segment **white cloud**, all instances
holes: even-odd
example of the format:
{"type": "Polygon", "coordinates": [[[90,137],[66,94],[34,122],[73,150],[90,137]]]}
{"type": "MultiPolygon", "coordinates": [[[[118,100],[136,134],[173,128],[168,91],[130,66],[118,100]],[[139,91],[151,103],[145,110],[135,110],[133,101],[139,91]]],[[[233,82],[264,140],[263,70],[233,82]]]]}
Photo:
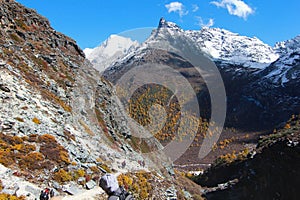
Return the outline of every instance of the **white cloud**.
{"type": "Polygon", "coordinates": [[[179,14],[180,16],[181,17],[188,14],[188,11],[186,11],[183,4],[179,2],[172,2],[170,3],[165,5],[165,6],[168,10],[168,13],[174,12],[179,14]]]}
{"type": "Polygon", "coordinates": [[[194,4],[192,5],[193,9],[192,12],[195,12],[199,10],[199,9],[198,5],[194,4]]]}
{"type": "Polygon", "coordinates": [[[217,6],[218,7],[226,8],[228,10],[229,14],[234,15],[240,17],[241,17],[246,20],[248,16],[249,15],[254,13],[254,10],[248,5],[243,1],[241,0],[222,0],[220,1],[212,1],[211,3],[217,6]]]}
{"type": "Polygon", "coordinates": [[[214,19],[210,18],[206,24],[203,19],[201,17],[197,16],[196,17],[198,21],[197,24],[198,25],[201,27],[210,27],[214,25],[214,19]]]}

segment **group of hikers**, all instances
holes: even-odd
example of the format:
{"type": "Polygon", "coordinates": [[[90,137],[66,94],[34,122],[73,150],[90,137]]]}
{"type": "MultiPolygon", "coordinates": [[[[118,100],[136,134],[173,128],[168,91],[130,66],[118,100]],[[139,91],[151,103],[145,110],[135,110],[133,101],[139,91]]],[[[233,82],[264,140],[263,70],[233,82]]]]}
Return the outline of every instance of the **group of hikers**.
{"type": "MultiPolygon", "coordinates": [[[[110,173],[107,173],[101,177],[99,181],[99,186],[105,191],[108,196],[108,200],[134,200],[134,197],[121,186],[119,186],[117,179],[115,175],[110,173]]],[[[50,200],[50,198],[54,196],[54,192],[52,189],[46,188],[45,189],[41,191],[40,198],[40,200],[50,200]]]]}

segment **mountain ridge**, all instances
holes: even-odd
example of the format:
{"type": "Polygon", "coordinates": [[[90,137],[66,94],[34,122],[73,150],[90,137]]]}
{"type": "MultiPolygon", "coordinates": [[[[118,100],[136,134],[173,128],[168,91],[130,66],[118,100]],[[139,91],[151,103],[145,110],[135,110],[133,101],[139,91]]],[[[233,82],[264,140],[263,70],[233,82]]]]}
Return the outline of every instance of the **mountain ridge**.
{"type": "MultiPolygon", "coordinates": [[[[157,31],[155,31],[155,38],[161,31],[166,30],[172,35],[179,33],[187,36],[198,45],[198,48],[205,52],[210,57],[215,61],[219,61],[231,64],[238,64],[259,69],[263,69],[279,58],[282,51],[279,51],[279,44],[285,44],[286,41],[282,42],[278,42],[274,47],[272,47],[262,42],[262,41],[255,37],[240,36],[238,33],[234,33],[224,29],[203,27],[201,30],[184,30],[174,23],[166,21],[164,18],[161,18],[158,25],[157,31]]],[[[142,43],[140,46],[144,46],[142,43]]],[[[153,37],[153,35],[149,37],[153,37]]],[[[290,48],[292,48],[290,44],[290,48]]]]}
{"type": "MultiPolygon", "coordinates": [[[[27,8],[12,0],[0,0],[0,104],[0,198],[13,198],[34,200],[39,197],[41,189],[48,187],[54,188],[55,195],[72,196],[65,199],[70,199],[87,190],[95,188],[96,192],[88,199],[106,198],[104,191],[97,187],[98,179],[105,171],[120,174],[126,180],[140,181],[147,186],[143,190],[131,189],[135,196],[154,198],[166,198],[165,192],[171,186],[180,190],[180,184],[171,180],[170,175],[166,169],[143,154],[142,150],[150,151],[162,146],[153,138],[142,140],[131,136],[138,131],[142,134],[142,130],[136,129],[127,116],[115,93],[113,86],[94,69],[74,40],[52,29],[48,20],[40,15],[36,11],[27,8]]],[[[168,162],[164,162],[164,156],[157,152],[158,157],[162,164],[169,166],[168,162]]],[[[193,188],[200,188],[195,184],[193,188]]]]}

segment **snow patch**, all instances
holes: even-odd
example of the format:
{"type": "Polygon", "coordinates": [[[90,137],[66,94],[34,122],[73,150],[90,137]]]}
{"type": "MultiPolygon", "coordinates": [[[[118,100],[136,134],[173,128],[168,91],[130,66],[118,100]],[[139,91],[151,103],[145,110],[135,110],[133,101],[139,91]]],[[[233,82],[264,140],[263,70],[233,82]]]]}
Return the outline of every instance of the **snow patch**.
{"type": "Polygon", "coordinates": [[[139,45],[138,41],[133,41],[129,38],[124,37],[117,35],[111,35],[110,37],[99,46],[95,48],[88,48],[84,49],[84,53],[85,53],[87,59],[93,64],[94,68],[95,68],[100,72],[104,71],[105,69],[115,62],[120,58],[132,51],[134,51],[139,45]]]}

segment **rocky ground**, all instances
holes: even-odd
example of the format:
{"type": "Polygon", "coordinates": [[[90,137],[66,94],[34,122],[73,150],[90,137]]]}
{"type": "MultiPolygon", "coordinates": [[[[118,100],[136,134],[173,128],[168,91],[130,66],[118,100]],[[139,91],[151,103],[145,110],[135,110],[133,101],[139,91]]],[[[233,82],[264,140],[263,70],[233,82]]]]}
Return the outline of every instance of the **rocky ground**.
{"type": "MultiPolygon", "coordinates": [[[[136,181],[141,181],[150,184],[143,190],[125,182],[136,197],[144,195],[144,199],[151,198],[166,198],[166,193],[170,187],[177,191],[182,191],[179,185],[166,170],[141,153],[143,149],[157,148],[160,144],[156,140],[142,141],[131,139],[132,133],[139,131],[127,118],[111,84],[102,78],[85,58],[83,53],[74,40],[52,29],[48,20],[38,14],[33,10],[26,8],[12,0],[0,0],[0,105],[0,164],[1,170],[0,177],[1,183],[0,194],[20,196],[24,195],[28,199],[35,199],[39,194],[40,190],[46,187],[54,188],[56,195],[74,195],[63,199],[83,199],[84,194],[96,199],[102,199],[96,195],[104,193],[97,186],[99,178],[106,170],[120,175],[130,173],[125,180],[132,177],[136,181]],[[146,165],[140,165],[143,160],[146,165]],[[126,164],[122,165],[125,160],[126,164]]],[[[171,192],[170,197],[178,195],[171,192]]],[[[194,186],[199,191],[199,186],[194,186]]],[[[160,161],[159,152],[157,156],[160,161]]]]}

